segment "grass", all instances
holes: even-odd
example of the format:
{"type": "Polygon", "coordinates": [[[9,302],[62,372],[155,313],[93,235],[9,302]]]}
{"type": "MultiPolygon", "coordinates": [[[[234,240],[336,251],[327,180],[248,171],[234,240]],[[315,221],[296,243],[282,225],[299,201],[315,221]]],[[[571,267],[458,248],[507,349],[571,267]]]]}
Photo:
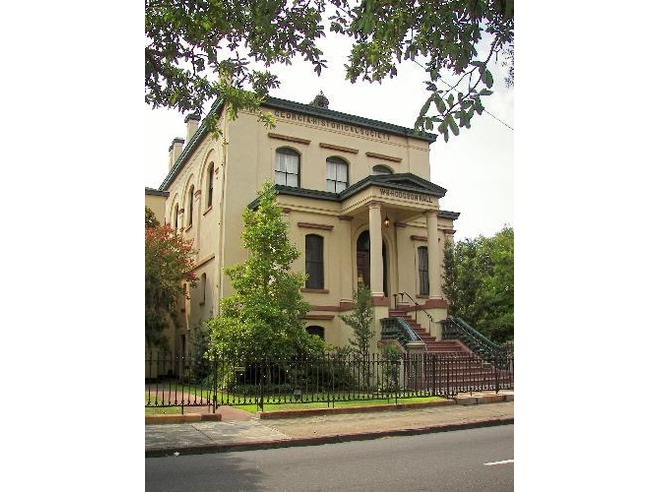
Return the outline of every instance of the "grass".
{"type": "MultiPolygon", "coordinates": [[[[387,399],[383,398],[381,399],[371,399],[330,402],[328,406],[327,402],[290,403],[278,404],[264,403],[264,411],[280,411],[309,409],[336,408],[364,406],[369,406],[395,404],[395,398],[387,399]]],[[[146,415],[165,414],[181,414],[181,406],[173,407],[145,407],[146,415]]],[[[438,397],[413,397],[409,398],[398,398],[398,404],[411,403],[422,403],[444,401],[446,398],[438,397]]],[[[260,409],[254,404],[245,404],[241,405],[235,404],[232,407],[256,414],[260,409]]],[[[186,408],[186,412],[194,412],[194,408],[186,408]]]]}

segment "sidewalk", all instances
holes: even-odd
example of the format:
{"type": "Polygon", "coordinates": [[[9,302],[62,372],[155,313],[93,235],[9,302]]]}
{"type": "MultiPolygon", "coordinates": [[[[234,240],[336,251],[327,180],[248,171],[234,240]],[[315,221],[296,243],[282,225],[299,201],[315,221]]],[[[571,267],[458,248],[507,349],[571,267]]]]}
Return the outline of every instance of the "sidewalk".
{"type": "Polygon", "coordinates": [[[286,417],[265,415],[259,416],[229,407],[219,407],[220,421],[202,421],[200,416],[196,422],[157,424],[147,424],[145,432],[146,457],[232,451],[322,444],[358,440],[374,439],[389,436],[409,435],[514,423],[514,391],[500,391],[497,396],[494,392],[477,393],[460,395],[454,400],[440,406],[421,406],[389,410],[378,410],[362,406],[359,412],[341,413],[324,410],[305,411],[303,416],[292,416],[292,412],[286,417]]]}

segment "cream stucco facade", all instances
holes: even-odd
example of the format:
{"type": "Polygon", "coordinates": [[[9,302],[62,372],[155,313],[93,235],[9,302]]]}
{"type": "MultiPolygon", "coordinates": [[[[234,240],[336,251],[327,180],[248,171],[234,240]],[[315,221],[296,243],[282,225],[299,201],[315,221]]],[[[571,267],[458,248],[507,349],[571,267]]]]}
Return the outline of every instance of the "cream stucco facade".
{"type": "Polygon", "coordinates": [[[170,148],[170,170],[159,190],[147,190],[147,204],[154,203],[156,215],[192,242],[196,252],[195,273],[200,280],[181,309],[183,330],[176,339],[175,350],[179,353],[187,347],[194,328],[206,319],[217,314],[220,299],[233,291],[224,269],[245,260],[247,252],[241,247],[242,211],[256,199],[256,192],[267,179],[277,183],[278,200],[289,227],[289,236],[302,253],[293,268],[310,276],[304,295],[312,307],[305,324],[321,334],[330,345],[345,346],[353,333],[338,317],[352,309],[352,296],[360,277],[369,284],[373,294],[376,334],[372,349],[376,351],[380,322],[395,306],[418,311],[419,320],[428,313],[437,321],[447,316],[447,305],[441,289],[443,246],[453,233],[453,222],[460,214],[441,210],[440,201],[447,191],[430,181],[429,150],[436,135],[416,134],[410,129],[333,111],[326,107],[268,98],[262,108],[275,116],[276,128],[268,129],[250,112],[241,112],[236,120],[227,119],[221,104],[216,105],[222,137],[214,138],[196,117],[187,117],[187,140],[175,139],[170,148]]]}

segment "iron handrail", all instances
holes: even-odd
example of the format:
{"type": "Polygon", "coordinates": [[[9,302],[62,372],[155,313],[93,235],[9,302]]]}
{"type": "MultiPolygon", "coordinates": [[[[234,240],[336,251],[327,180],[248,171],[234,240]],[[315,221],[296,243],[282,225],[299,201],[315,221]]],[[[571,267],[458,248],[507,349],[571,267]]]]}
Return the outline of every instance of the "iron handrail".
{"type": "Polygon", "coordinates": [[[421,341],[420,337],[418,336],[404,319],[399,317],[382,318],[380,321],[382,328],[381,336],[382,340],[398,340],[405,348],[408,342],[421,341]]]}
{"type": "MultiPolygon", "coordinates": [[[[399,292],[401,293],[394,294],[395,303],[397,309],[397,297],[399,294],[403,300],[405,295],[414,303],[416,307],[420,308],[427,316],[429,318],[430,322],[434,323],[435,322],[432,316],[416,301],[406,292],[399,292]]],[[[418,310],[416,310],[414,314],[416,314],[418,310]]],[[[416,323],[417,321],[417,316],[415,319],[416,323]]]]}
{"type": "Polygon", "coordinates": [[[475,353],[488,359],[508,356],[508,351],[506,347],[491,340],[471,326],[462,319],[457,317],[449,317],[445,320],[442,320],[443,330],[443,338],[455,338],[459,340],[475,353]]]}

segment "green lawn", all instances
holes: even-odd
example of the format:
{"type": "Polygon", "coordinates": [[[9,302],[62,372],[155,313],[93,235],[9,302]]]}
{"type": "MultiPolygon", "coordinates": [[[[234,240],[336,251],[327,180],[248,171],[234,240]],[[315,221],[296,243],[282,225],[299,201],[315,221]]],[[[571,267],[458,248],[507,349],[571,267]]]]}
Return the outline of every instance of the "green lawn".
{"type": "MultiPolygon", "coordinates": [[[[328,404],[324,402],[291,403],[275,404],[264,403],[264,412],[273,411],[300,410],[305,409],[337,408],[350,407],[395,404],[395,398],[390,399],[371,399],[331,402],[328,404]]],[[[181,410],[180,406],[174,407],[145,407],[146,415],[161,414],[180,414],[181,410]]],[[[430,402],[445,401],[445,398],[437,397],[413,397],[411,398],[398,398],[398,404],[413,403],[423,403],[430,402]]],[[[254,404],[246,404],[242,405],[234,404],[233,407],[255,414],[261,410],[254,404]]],[[[185,412],[194,412],[194,408],[186,408],[185,412]]]]}

